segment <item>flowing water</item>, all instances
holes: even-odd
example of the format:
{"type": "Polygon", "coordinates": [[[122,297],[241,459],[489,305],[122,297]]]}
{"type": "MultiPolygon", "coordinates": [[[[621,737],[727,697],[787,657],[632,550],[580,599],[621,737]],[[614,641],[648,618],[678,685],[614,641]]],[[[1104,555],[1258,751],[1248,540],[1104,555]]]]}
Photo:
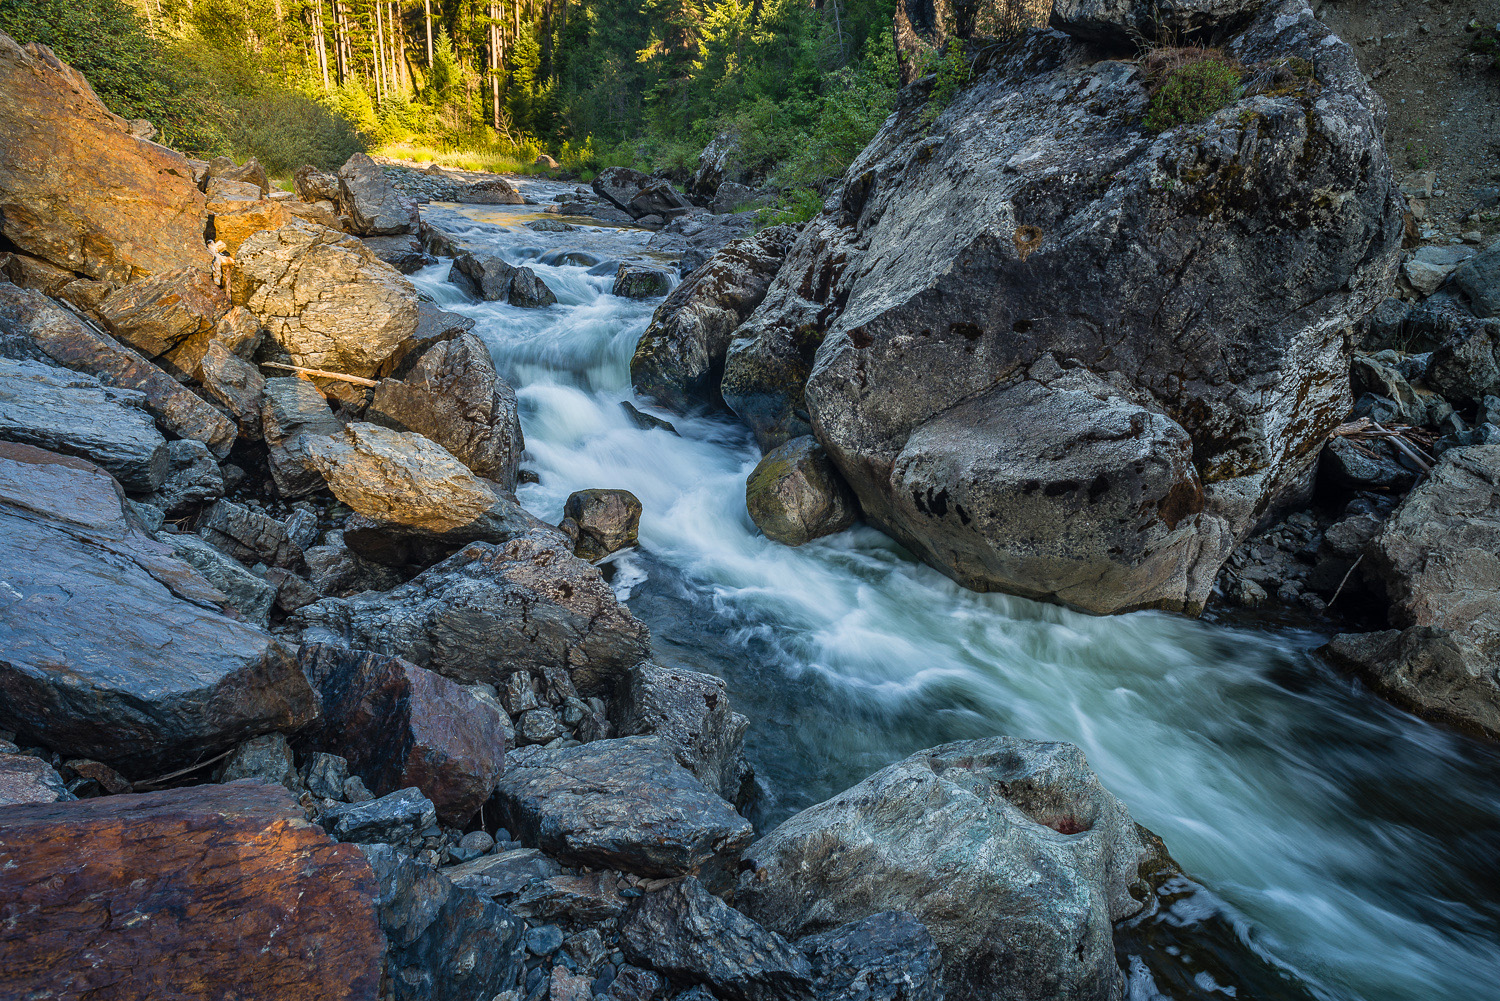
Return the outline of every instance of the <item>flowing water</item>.
{"type": "MultiPolygon", "coordinates": [[[[520,399],[529,466],[541,479],[519,493],[531,511],[555,523],[568,493],[586,487],[626,488],[643,501],[639,548],[612,563],[612,584],[653,632],[659,660],[723,676],[737,708],[752,720],[746,748],[763,790],[753,818],[762,830],[918,749],[951,740],[1001,733],[1074,742],[1137,820],[1158,833],[1197,884],[1182,884],[1161,916],[1118,935],[1130,996],[1397,999],[1500,998],[1500,752],[1391,709],[1311,654],[1326,637],[1290,628],[1233,626],[1156,613],[1097,618],[1008,596],[972,594],[915,561],[882,534],[864,527],[793,550],[760,537],[744,509],[744,481],[759,456],[746,430],[717,414],[672,419],[680,434],[639,428],[619,404],[632,399],[628,360],[657,303],[613,298],[611,259],[642,255],[648,233],[613,228],[537,234],[519,225],[535,208],[434,209],[429,217],[542,276],[561,301],[545,311],[469,301],[446,281],[447,262],[413,276],[417,285],[447,308],[470,315],[520,399]]],[[[543,198],[555,191],[533,184],[527,194],[543,198]]]]}

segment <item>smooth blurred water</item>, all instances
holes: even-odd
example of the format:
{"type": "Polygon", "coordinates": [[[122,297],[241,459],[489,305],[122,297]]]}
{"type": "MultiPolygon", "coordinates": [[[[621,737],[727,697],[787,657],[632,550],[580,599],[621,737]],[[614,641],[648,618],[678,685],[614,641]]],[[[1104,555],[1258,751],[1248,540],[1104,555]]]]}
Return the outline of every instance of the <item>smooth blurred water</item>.
{"type": "Polygon", "coordinates": [[[464,209],[468,238],[535,269],[560,300],[545,311],[469,301],[446,281],[447,261],[413,276],[444,307],[470,315],[520,398],[528,462],[541,478],[519,494],[530,511],[555,522],[570,491],[588,487],[626,488],[643,501],[639,550],[615,560],[613,582],[652,631],[660,660],[726,677],[735,706],[752,720],[747,750],[764,790],[754,818],[763,829],[920,748],[955,739],[1003,733],[1076,742],[1105,783],[1203,885],[1142,932],[1124,958],[1132,998],[1150,998],[1174,980],[1176,996],[1312,996],[1343,999],[1500,998],[1500,752],[1395,711],[1309,654],[1325,637],[1288,629],[1235,627],[1151,612],[1100,619],[1016,598],[964,591],[867,527],[792,550],[761,538],[744,509],[744,481],[759,456],[747,433],[727,417],[672,417],[680,435],[638,428],[619,405],[632,397],[627,364],[656,304],[611,297],[612,278],[576,266],[535,263],[546,252],[576,245],[601,260],[643,254],[648,233],[623,230],[535,233],[518,227],[535,209],[464,209]],[[1272,974],[1256,980],[1230,960],[1227,976],[1207,958],[1224,940],[1272,974]]]}

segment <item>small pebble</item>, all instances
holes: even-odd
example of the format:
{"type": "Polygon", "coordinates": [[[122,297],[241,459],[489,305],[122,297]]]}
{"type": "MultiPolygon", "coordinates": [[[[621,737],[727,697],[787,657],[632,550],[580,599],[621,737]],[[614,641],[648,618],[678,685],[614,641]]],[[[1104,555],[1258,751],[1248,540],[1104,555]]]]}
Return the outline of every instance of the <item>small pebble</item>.
{"type": "Polygon", "coordinates": [[[562,930],[557,925],[544,925],[539,927],[530,929],[525,933],[525,945],[528,951],[537,956],[549,956],[561,948],[564,936],[562,930]]]}

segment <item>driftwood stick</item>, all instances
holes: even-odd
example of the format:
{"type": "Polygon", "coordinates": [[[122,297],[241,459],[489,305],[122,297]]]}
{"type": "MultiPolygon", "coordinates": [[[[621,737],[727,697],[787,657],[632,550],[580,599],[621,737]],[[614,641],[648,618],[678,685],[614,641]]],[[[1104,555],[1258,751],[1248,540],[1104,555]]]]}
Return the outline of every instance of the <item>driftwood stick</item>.
{"type": "Polygon", "coordinates": [[[226,758],[235,750],[231,748],[216,756],[178,770],[155,778],[132,783],[133,787],[138,788],[148,786],[154,786],[175,779],[226,758]]]}
{"type": "Polygon", "coordinates": [[[1325,607],[1330,607],[1338,598],[1349,578],[1362,561],[1364,553],[1361,553],[1350,567],[1341,580],[1338,586],[1325,607]]]}
{"type": "Polygon", "coordinates": [[[339,380],[366,387],[375,387],[379,383],[375,380],[323,370],[306,368],[281,363],[263,362],[263,366],[293,372],[299,375],[339,380]]]}
{"type": "Polygon", "coordinates": [[[1418,465],[1423,472],[1430,472],[1432,467],[1430,463],[1426,461],[1413,450],[1402,438],[1399,434],[1388,431],[1377,422],[1372,421],[1372,426],[1378,431],[1385,433],[1393,446],[1418,465]]]}

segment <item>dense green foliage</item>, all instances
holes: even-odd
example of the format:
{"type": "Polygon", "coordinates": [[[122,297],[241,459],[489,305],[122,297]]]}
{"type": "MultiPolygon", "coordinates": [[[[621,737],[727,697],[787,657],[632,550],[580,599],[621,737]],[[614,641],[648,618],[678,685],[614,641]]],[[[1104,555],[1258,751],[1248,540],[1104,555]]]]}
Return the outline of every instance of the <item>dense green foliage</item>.
{"type": "MultiPolygon", "coordinates": [[[[585,176],[612,163],[687,175],[704,146],[720,132],[738,137],[742,165],[784,192],[789,213],[803,215],[871,137],[894,105],[897,67],[889,27],[895,0],[429,0],[0,0],[0,28],[22,42],[41,41],[86,73],[111,111],[154,122],[167,144],[198,154],[257,155],[273,173],[284,174],[305,161],[332,168],[360,147],[457,165],[521,171],[544,151],[585,176]]],[[[938,89],[956,87],[968,66],[958,54],[932,62],[942,73],[938,89]]]]}
{"type": "Polygon", "coordinates": [[[1151,131],[1164,131],[1179,125],[1199,122],[1237,100],[1242,92],[1242,68],[1215,49],[1182,49],[1156,56],[1154,64],[1148,60],[1150,101],[1143,123],[1151,131]]]}

